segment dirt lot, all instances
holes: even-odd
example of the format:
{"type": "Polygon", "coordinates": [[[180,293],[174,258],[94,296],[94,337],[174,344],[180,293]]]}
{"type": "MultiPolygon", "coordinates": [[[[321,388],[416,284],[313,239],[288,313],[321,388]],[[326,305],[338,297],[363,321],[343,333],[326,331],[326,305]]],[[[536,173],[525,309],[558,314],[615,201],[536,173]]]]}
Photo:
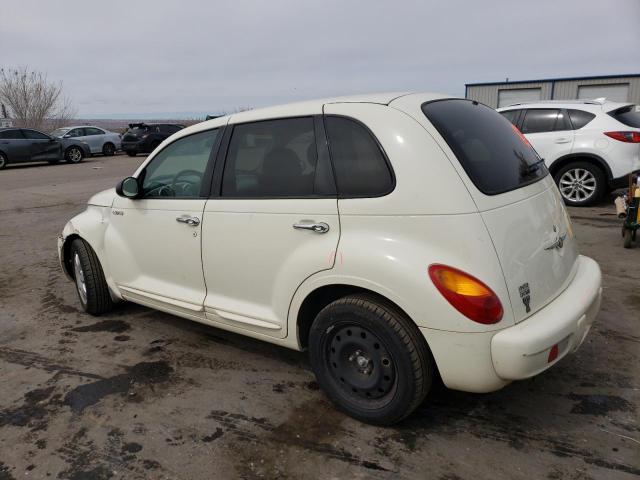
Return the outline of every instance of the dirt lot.
{"type": "Polygon", "coordinates": [[[364,425],[334,411],[316,385],[305,354],[290,351],[131,304],[121,304],[114,313],[97,319],[80,312],[74,286],[65,279],[57,266],[56,237],[66,221],[81,210],[90,194],[114,185],[143,159],[122,157],[96,158],[78,165],[12,167],[0,172],[0,480],[31,478],[98,479],[117,478],[314,478],[557,479],[628,479],[640,476],[640,315],[640,249],[622,249],[619,225],[609,206],[571,211],[583,253],[598,259],[604,274],[603,308],[589,337],[578,353],[537,378],[511,385],[491,395],[475,395],[436,389],[414,415],[397,427],[384,429],[364,425]]]}

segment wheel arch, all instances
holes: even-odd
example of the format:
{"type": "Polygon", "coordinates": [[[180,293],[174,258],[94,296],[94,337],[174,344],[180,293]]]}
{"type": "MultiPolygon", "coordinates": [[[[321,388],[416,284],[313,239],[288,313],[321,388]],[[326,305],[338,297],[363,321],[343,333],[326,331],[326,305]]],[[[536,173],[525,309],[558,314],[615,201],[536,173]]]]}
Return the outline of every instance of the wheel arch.
{"type": "Polygon", "coordinates": [[[612,172],[607,162],[600,156],[590,153],[571,153],[559,158],[550,165],[549,170],[553,178],[561,168],[573,162],[582,161],[590,163],[600,168],[605,173],[607,182],[613,178],[612,172]]]}
{"type": "Polygon", "coordinates": [[[76,277],[73,269],[71,265],[71,245],[75,239],[83,239],[80,235],[76,233],[72,233],[65,238],[61,250],[61,263],[65,273],[72,280],[76,277]]]}

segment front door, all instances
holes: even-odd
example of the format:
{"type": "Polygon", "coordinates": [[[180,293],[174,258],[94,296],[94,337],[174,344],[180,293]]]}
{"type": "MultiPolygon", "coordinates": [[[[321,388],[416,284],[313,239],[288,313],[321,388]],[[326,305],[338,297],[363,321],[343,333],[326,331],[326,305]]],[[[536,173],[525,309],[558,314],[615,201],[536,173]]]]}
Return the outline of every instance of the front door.
{"type": "Polygon", "coordinates": [[[574,138],[574,134],[565,111],[560,109],[529,109],[524,112],[521,129],[523,133],[533,146],[541,158],[545,159],[546,166],[550,166],[552,162],[561,157],[570,153],[572,149],[574,138]]]}
{"type": "Polygon", "coordinates": [[[41,161],[56,160],[61,157],[61,147],[59,141],[41,132],[28,129],[23,129],[23,134],[30,142],[30,160],[35,161],[41,161]]]}
{"type": "Polygon", "coordinates": [[[203,262],[207,291],[205,306],[207,318],[235,329],[278,338],[286,336],[286,324],[289,306],[295,292],[305,279],[317,272],[333,268],[340,230],[335,190],[326,144],[319,119],[311,116],[240,124],[234,126],[226,150],[226,158],[218,197],[212,197],[206,204],[203,221],[203,262]]]}
{"type": "Polygon", "coordinates": [[[201,316],[206,291],[201,260],[201,246],[202,216],[210,183],[209,164],[219,131],[215,129],[180,138],[167,146],[155,155],[138,175],[141,192],[140,197],[135,199],[116,197],[112,206],[105,242],[110,272],[125,298],[178,313],[201,316]]]}

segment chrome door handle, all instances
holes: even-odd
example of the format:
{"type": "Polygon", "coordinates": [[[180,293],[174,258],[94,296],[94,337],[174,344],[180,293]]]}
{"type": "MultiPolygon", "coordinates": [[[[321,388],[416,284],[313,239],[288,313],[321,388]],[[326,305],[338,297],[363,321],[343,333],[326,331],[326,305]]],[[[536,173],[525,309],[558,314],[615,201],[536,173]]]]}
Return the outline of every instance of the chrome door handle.
{"type": "Polygon", "coordinates": [[[555,143],[560,144],[566,143],[570,143],[571,141],[571,139],[567,138],[557,138],[555,141],[555,143]]]}
{"type": "Polygon", "coordinates": [[[176,221],[180,223],[184,223],[188,225],[193,227],[197,226],[201,223],[200,222],[199,218],[195,217],[186,216],[176,217],[176,221]]]}
{"type": "Polygon", "coordinates": [[[293,226],[294,229],[303,230],[308,230],[312,231],[316,233],[324,233],[328,232],[330,228],[328,224],[324,222],[320,222],[318,223],[295,223],[293,226]]]}

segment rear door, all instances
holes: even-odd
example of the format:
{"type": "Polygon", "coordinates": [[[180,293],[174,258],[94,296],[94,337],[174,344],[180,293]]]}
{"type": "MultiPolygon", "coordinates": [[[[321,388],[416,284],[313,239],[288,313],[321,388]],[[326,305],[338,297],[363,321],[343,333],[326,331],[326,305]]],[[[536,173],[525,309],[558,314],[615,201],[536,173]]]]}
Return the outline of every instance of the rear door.
{"type": "Polygon", "coordinates": [[[332,268],[340,231],[336,194],[320,117],[307,116],[241,123],[228,128],[216,175],[221,178],[219,190],[206,204],[203,221],[202,256],[207,292],[205,307],[208,319],[242,330],[278,338],[286,337],[289,305],[297,288],[307,278],[317,272],[332,268]]]}
{"type": "Polygon", "coordinates": [[[30,141],[26,139],[20,129],[10,129],[6,130],[0,131],[0,150],[6,154],[10,163],[16,163],[28,161],[30,157],[30,141]]]}
{"type": "Polygon", "coordinates": [[[573,278],[578,253],[570,221],[558,191],[546,168],[524,137],[504,118],[493,110],[481,104],[465,100],[454,99],[425,103],[421,109],[444,141],[443,148],[449,153],[467,186],[476,204],[494,244],[504,275],[516,321],[523,320],[547,304],[563,291],[573,278]]]}
{"type": "Polygon", "coordinates": [[[571,153],[574,139],[574,133],[569,122],[568,116],[565,110],[561,109],[539,109],[526,109],[520,120],[520,129],[549,167],[556,159],[571,153]]]}
{"type": "Polygon", "coordinates": [[[101,153],[104,142],[105,132],[97,128],[91,127],[84,127],[84,136],[79,139],[86,142],[89,144],[92,153],[101,153]]]}

